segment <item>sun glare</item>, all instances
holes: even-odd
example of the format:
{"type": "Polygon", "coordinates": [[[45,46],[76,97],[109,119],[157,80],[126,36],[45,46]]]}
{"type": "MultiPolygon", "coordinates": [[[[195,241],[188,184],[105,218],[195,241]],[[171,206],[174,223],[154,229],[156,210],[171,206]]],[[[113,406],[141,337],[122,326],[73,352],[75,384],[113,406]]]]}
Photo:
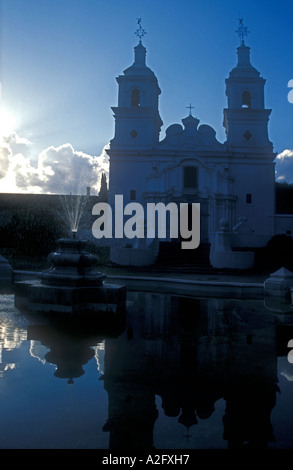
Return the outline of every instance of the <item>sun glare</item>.
{"type": "Polygon", "coordinates": [[[10,135],[11,133],[15,131],[16,125],[16,120],[14,115],[9,111],[3,108],[0,108],[0,138],[6,137],[10,135]]]}

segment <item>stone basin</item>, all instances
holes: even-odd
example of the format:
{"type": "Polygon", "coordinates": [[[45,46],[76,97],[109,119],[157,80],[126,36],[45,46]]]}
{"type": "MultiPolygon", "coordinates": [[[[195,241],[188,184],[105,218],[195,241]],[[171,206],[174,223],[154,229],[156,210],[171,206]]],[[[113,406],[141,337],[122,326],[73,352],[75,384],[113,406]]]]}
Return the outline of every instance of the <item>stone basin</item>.
{"type": "Polygon", "coordinates": [[[98,259],[93,255],[87,252],[86,247],[87,243],[85,240],[64,238],[58,241],[59,250],[50,254],[48,258],[52,266],[46,271],[39,273],[38,279],[15,282],[15,305],[18,309],[30,312],[36,312],[54,315],[68,315],[78,317],[85,317],[93,319],[99,313],[116,314],[124,311],[126,303],[126,286],[107,282],[106,276],[97,270],[98,259]]]}

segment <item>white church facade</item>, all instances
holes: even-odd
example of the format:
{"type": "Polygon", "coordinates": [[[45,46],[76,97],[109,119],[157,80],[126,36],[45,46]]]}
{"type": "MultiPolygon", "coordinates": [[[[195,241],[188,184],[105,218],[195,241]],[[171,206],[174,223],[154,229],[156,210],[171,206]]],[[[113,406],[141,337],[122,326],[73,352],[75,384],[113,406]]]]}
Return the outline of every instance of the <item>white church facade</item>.
{"type": "MultiPolygon", "coordinates": [[[[237,50],[238,61],[226,80],[227,106],[224,110],[223,124],[226,132],[226,140],[223,144],[217,140],[215,129],[200,122],[191,112],[183,119],[181,124],[173,124],[167,128],[165,136],[160,140],[160,132],[163,124],[159,110],[159,98],[161,91],[155,74],[146,64],[146,50],[140,38],[138,45],[134,49],[134,63],[116,78],[119,90],[117,106],[112,108],[115,120],[115,134],[107,151],[110,158],[109,185],[109,204],[114,208],[115,195],[123,195],[124,204],[135,201],[145,206],[149,203],[200,203],[200,246],[208,247],[209,263],[215,267],[247,268],[253,266],[253,249],[264,245],[276,234],[275,199],[275,154],[268,135],[268,123],[271,110],[265,108],[264,92],[265,80],[250,63],[250,48],[244,43],[244,34],[237,50]]],[[[112,239],[111,258],[113,262],[123,265],[150,265],[156,263],[163,240],[132,239],[112,239]]],[[[168,239],[165,243],[174,246],[174,240],[168,239]]]]}

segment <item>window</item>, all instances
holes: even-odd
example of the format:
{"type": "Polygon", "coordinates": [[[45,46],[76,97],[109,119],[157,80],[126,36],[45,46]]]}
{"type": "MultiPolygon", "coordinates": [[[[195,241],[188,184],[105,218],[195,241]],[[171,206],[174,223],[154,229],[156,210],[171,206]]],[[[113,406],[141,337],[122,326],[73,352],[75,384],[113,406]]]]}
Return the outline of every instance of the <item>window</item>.
{"type": "Polygon", "coordinates": [[[132,107],[136,107],[140,106],[140,93],[138,89],[134,89],[132,90],[131,99],[131,105],[132,107]]]}
{"type": "Polygon", "coordinates": [[[249,92],[248,91],[244,91],[242,94],[242,108],[251,108],[251,96],[249,92]]]}
{"type": "Polygon", "coordinates": [[[245,141],[249,142],[253,136],[249,130],[247,130],[243,135],[243,137],[247,140],[245,141]]]}
{"type": "Polygon", "coordinates": [[[198,186],[198,171],[197,167],[191,166],[185,166],[183,170],[183,185],[185,189],[196,189],[198,186]]]}
{"type": "Polygon", "coordinates": [[[130,133],[130,135],[133,139],[137,137],[138,133],[137,132],[134,128],[130,133]]]}
{"type": "Polygon", "coordinates": [[[130,200],[136,200],[136,190],[130,190],[130,200]]]}
{"type": "Polygon", "coordinates": [[[246,196],[246,202],[247,204],[251,204],[252,202],[252,195],[251,193],[247,193],[246,196]]]}

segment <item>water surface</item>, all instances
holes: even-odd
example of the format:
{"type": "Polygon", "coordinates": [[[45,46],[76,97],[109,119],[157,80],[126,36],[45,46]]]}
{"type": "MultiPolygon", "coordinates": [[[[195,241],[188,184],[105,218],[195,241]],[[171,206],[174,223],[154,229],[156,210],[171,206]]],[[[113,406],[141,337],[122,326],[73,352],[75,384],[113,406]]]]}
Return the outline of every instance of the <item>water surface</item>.
{"type": "Polygon", "coordinates": [[[0,296],[0,437],[0,449],[223,449],[249,446],[277,449],[293,448],[293,366],[287,359],[287,340],[291,333],[290,327],[280,326],[278,316],[261,301],[193,298],[148,293],[130,292],[128,296],[126,319],[123,324],[85,333],[58,326],[38,316],[29,316],[14,308],[13,295],[0,296]]]}

